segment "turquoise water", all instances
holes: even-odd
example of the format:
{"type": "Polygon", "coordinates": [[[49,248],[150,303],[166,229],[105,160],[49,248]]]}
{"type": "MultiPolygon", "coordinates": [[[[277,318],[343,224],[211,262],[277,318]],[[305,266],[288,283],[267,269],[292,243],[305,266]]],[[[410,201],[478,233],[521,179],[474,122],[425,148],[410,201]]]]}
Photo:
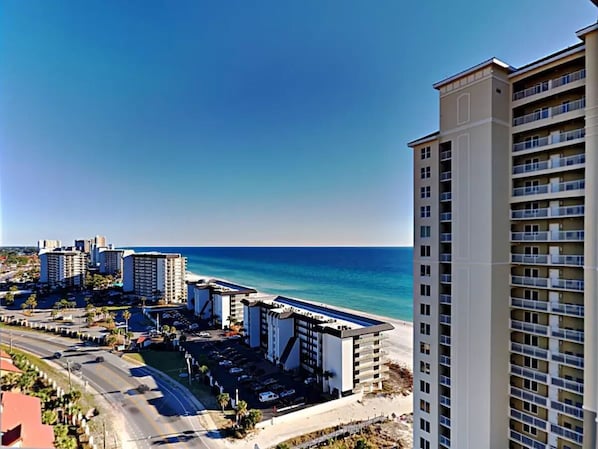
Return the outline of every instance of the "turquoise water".
{"type": "Polygon", "coordinates": [[[195,273],[229,280],[265,293],[289,296],[362,311],[375,314],[409,321],[413,321],[412,261],[413,249],[402,247],[130,247],[136,251],[156,251],[180,253],[188,258],[187,270],[195,273]]]}

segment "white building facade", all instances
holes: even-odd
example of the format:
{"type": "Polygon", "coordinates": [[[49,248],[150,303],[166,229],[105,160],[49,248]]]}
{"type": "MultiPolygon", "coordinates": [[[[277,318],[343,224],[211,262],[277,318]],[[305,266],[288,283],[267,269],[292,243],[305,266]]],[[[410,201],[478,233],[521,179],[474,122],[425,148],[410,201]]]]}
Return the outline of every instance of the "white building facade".
{"type": "Polygon", "coordinates": [[[62,286],[63,287],[83,287],[85,283],[85,279],[87,264],[87,259],[86,254],[78,251],[69,251],[55,250],[40,253],[40,283],[46,284],[52,287],[62,286]]]}
{"type": "Polygon", "coordinates": [[[127,255],[123,258],[123,291],[133,293],[139,297],[144,297],[150,300],[162,299],[167,303],[187,303],[187,287],[185,282],[186,264],[186,258],[178,254],[170,254],[154,252],[134,253],[127,255]]]}

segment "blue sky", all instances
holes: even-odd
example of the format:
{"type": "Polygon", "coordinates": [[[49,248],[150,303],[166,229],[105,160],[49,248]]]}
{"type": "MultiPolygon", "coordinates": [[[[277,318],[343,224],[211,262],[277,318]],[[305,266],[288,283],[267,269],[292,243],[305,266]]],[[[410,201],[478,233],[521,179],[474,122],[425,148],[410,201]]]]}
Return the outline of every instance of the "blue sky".
{"type": "Polygon", "coordinates": [[[419,1],[188,1],[86,1],[4,0],[0,12],[0,244],[34,244],[39,238],[69,240],[101,234],[117,245],[412,245],[412,156],[405,143],[437,129],[438,101],[432,83],[494,56],[516,67],[578,42],[574,31],[596,21],[596,9],[589,0],[419,1]]]}

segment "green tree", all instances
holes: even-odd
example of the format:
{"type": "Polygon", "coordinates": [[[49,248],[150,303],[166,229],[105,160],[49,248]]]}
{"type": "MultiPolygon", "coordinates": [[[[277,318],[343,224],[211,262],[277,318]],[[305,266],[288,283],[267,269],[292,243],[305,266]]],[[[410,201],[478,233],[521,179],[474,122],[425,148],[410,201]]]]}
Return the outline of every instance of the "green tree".
{"type": "Polygon", "coordinates": [[[37,299],[37,295],[35,294],[31,294],[27,299],[25,302],[26,306],[32,311],[33,311],[33,309],[37,307],[38,303],[36,297],[37,299]]]}
{"type": "Polygon", "coordinates": [[[250,409],[242,421],[242,427],[247,430],[248,429],[254,429],[257,424],[261,421],[263,416],[261,411],[257,409],[250,409]]]}
{"type": "Polygon", "coordinates": [[[128,334],[128,324],[129,320],[131,317],[131,312],[128,310],[124,310],[124,311],[122,314],[124,321],[125,319],[126,327],[126,331],[128,334]]]}
{"type": "Polygon", "coordinates": [[[276,449],[291,449],[291,445],[290,447],[287,443],[279,443],[276,447],[276,449]]]}
{"type": "Polygon", "coordinates": [[[87,314],[86,319],[87,325],[90,326],[94,323],[94,318],[92,316],[88,315],[87,314]]]}
{"type": "Polygon", "coordinates": [[[106,320],[108,316],[109,312],[109,310],[107,306],[105,306],[101,308],[101,312],[103,316],[104,319],[106,320]]]}
{"type": "Polygon", "coordinates": [[[106,345],[112,347],[116,344],[118,340],[116,335],[112,334],[110,334],[106,336],[105,341],[106,345]]]}
{"type": "Polygon", "coordinates": [[[163,325],[162,328],[162,333],[164,334],[168,334],[170,333],[170,329],[171,329],[169,325],[163,325]]]}
{"type": "Polygon", "coordinates": [[[31,371],[26,371],[22,373],[17,382],[17,386],[22,390],[26,392],[30,391],[33,386],[34,386],[37,379],[37,375],[34,371],[30,370],[31,371]]]}
{"type": "Polygon", "coordinates": [[[369,443],[364,439],[360,439],[356,442],[355,449],[370,449],[371,447],[369,443]]]}
{"type": "Polygon", "coordinates": [[[51,410],[44,410],[42,414],[42,423],[45,424],[53,425],[57,420],[57,414],[55,411],[51,410]]]}
{"type": "Polygon", "coordinates": [[[248,410],[248,406],[247,402],[243,400],[239,400],[236,406],[235,414],[236,420],[238,424],[247,414],[248,410]]]}
{"type": "Polygon", "coordinates": [[[222,393],[217,396],[217,400],[220,405],[222,409],[222,411],[223,413],[226,406],[227,406],[230,400],[230,395],[227,393],[222,393]]]}
{"type": "Polygon", "coordinates": [[[9,292],[6,293],[4,297],[5,301],[5,305],[12,305],[14,302],[15,297],[14,293],[9,291],[9,292]]]}

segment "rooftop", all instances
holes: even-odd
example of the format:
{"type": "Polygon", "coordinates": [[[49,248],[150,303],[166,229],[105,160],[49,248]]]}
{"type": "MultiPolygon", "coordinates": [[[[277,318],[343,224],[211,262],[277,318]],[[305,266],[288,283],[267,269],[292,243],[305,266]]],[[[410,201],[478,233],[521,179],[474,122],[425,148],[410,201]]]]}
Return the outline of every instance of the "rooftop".
{"type": "Polygon", "coordinates": [[[7,392],[2,392],[1,398],[2,410],[2,419],[0,424],[3,435],[2,444],[5,445],[4,436],[13,440],[5,444],[14,444],[17,440],[22,440],[22,446],[29,448],[49,448],[53,447],[54,435],[53,429],[51,425],[45,425],[41,423],[41,402],[39,398],[17,393],[7,392]]]}

